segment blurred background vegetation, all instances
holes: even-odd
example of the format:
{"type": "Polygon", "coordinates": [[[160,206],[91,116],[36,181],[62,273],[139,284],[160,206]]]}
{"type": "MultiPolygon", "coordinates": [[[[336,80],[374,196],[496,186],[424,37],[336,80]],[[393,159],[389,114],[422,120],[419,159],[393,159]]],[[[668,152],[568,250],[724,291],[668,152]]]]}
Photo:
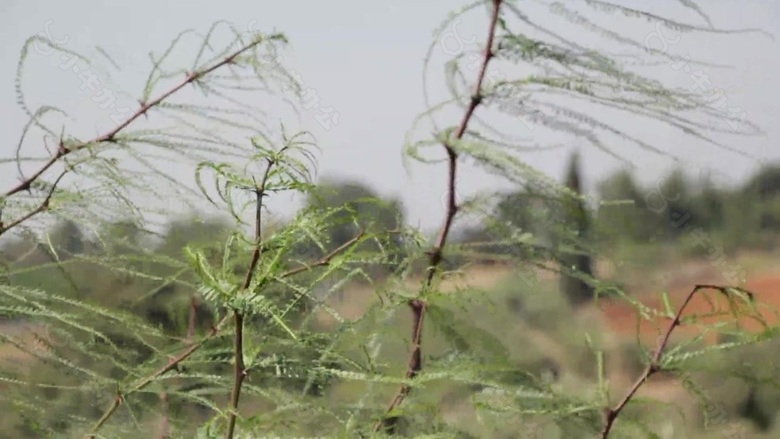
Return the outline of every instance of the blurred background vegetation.
{"type": "MultiPolygon", "coordinates": [[[[606,295],[617,285],[630,294],[652,294],[676,285],[668,279],[677,275],[679,286],[689,288],[694,281],[683,276],[698,262],[707,265],[707,249],[718,245],[731,262],[739,261],[750,273],[772,271],[775,245],[780,227],[780,165],[765,166],[740,186],[727,186],[708,177],[687,175],[684,169],[674,169],[656,185],[642,185],[629,170],[620,170],[600,183],[596,194],[584,194],[582,199],[557,197],[536,186],[499,194],[481,222],[458,230],[455,246],[445,254],[447,268],[462,274],[462,285],[454,275],[450,286],[459,298],[451,304],[432,306],[427,327],[426,367],[434,370],[468,341],[475,355],[516,367],[519,375],[503,379],[521,380],[524,373],[540,376],[560,390],[586,397],[598,380],[593,346],[603,351],[605,369],[615,396],[642,370],[644,352],[631,333],[614,334],[592,303],[593,290],[606,295]],[[699,226],[713,245],[695,245],[690,233],[699,226]],[[521,239],[501,240],[509,227],[529,234],[521,239]],[[585,331],[592,333],[591,348],[582,339],[585,331]],[[475,296],[488,298],[476,304],[475,296]],[[467,338],[458,332],[471,331],[467,338]]],[[[109,400],[103,392],[85,393],[83,385],[89,374],[78,375],[45,355],[47,351],[88,349],[103,354],[103,363],[88,365],[108,376],[122,376],[111,356],[123,351],[139,364],[151,359],[164,341],[196,336],[210,330],[216,312],[199,299],[195,277],[179,259],[186,245],[202,248],[214,262],[225,256],[221,245],[232,231],[226,219],[191,216],[172,219],[165,230],[158,233],[129,222],[114,222],[89,232],[72,220],[62,219],[42,236],[23,235],[4,240],[1,259],[7,284],[57,292],[61,300],[74,299],[122,311],[158,331],[147,339],[129,338],[109,320],[92,325],[111,337],[110,342],[85,331],[83,339],[51,343],[58,335],[27,321],[0,317],[0,362],[4,364],[0,385],[0,430],[5,438],[27,438],[68,431],[70,423],[99,417],[109,400]],[[51,383],[24,390],[47,402],[40,417],[21,417],[10,389],[33,376],[36,383],[51,383]],[[29,345],[40,344],[39,355],[30,354],[29,345]],[[62,391],[78,384],[82,392],[62,391]]],[[[403,206],[398,200],[385,200],[361,182],[326,179],[304,208],[314,209],[345,207],[329,230],[326,249],[302,238],[296,251],[302,261],[324,254],[351,239],[360,230],[386,231],[387,239],[366,241],[360,251],[371,252],[381,248],[388,257],[364,264],[365,278],[324,286],[317,304],[305,296],[287,311],[307,343],[289,345],[268,322],[255,321],[253,330],[278,360],[267,364],[267,373],[254,373],[251,384],[265,389],[303,392],[325,401],[359,395],[365,383],[337,382],[294,373],[316,362],[327,363],[320,354],[329,341],[323,334],[333,329],[333,316],[320,310],[323,302],[346,318],[354,318],[368,311],[385,276],[405,269],[420,277],[425,266],[419,241],[397,232],[404,223],[403,206]]],[[[780,409],[780,391],[773,380],[780,362],[776,341],[719,353],[717,358],[693,362],[685,381],[661,380],[648,384],[648,393],[675,406],[648,406],[632,414],[664,424],[665,437],[722,437],[726,424],[720,421],[706,433],[701,408],[710,404],[723,408],[725,420],[748,430],[751,437],[777,437],[780,428],[775,421],[780,409]]],[[[461,402],[477,389],[452,386],[427,391],[424,398],[435,398],[446,418],[462,425],[465,436],[517,438],[517,426],[496,421],[493,431],[474,431],[473,414],[461,402]]],[[[386,345],[380,359],[401,369],[407,346],[405,340],[409,316],[399,313],[387,324],[398,328],[398,339],[386,345]]],[[[202,422],[209,417],[207,403],[189,397],[167,407],[202,422]]],[[[230,352],[215,348],[205,354],[223,360],[190,372],[213,376],[229,371],[230,352]]],[[[577,437],[579,421],[574,418],[549,424],[542,437],[577,437]]],[[[573,154],[563,183],[574,192],[582,193],[578,157],[573,154]]],[[[289,431],[313,435],[327,421],[314,415],[289,431]]],[[[143,399],[151,405],[167,401],[166,395],[149,392],[143,399]]],[[[268,296],[281,298],[289,293],[281,286],[268,296]]],[[[122,414],[132,422],[153,422],[127,413],[122,414]]],[[[405,420],[425,424],[424,416],[405,420]]],[[[246,402],[262,410],[261,400],[246,402]]],[[[199,380],[204,397],[210,389],[199,380]]]]}

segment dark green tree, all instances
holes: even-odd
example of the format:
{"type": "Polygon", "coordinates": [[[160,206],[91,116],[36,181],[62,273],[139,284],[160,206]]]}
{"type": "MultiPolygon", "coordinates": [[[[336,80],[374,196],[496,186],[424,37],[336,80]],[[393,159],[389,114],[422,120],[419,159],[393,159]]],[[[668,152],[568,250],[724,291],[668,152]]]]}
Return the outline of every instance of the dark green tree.
{"type": "Polygon", "coordinates": [[[550,189],[539,185],[526,183],[520,189],[496,194],[497,201],[488,214],[483,216],[479,224],[474,224],[463,231],[459,239],[469,251],[467,258],[470,263],[491,263],[498,260],[518,260],[528,261],[537,257],[536,250],[549,249],[555,233],[554,224],[557,199],[550,189]],[[521,243],[517,238],[524,235],[521,243]]]}
{"type": "Polygon", "coordinates": [[[629,169],[621,169],[612,174],[598,184],[597,190],[601,204],[599,208],[595,226],[601,239],[612,241],[628,240],[638,242],[646,242],[663,231],[659,228],[658,216],[647,208],[648,191],[640,187],[629,169]]]}
{"type": "Polygon", "coordinates": [[[780,230],[780,165],[775,164],[762,166],[757,173],[745,184],[742,194],[746,199],[753,201],[753,208],[759,212],[760,230],[775,232],[780,230]]]}
{"type": "Polygon", "coordinates": [[[47,234],[48,236],[46,241],[50,243],[53,250],[58,253],[62,253],[62,258],[68,258],[83,253],[87,248],[86,238],[82,230],[75,221],[68,219],[64,219],[55,224],[51,231],[47,234]]]}
{"type": "MultiPolygon", "coordinates": [[[[317,209],[326,209],[331,211],[331,225],[328,229],[329,241],[325,246],[325,251],[331,251],[354,238],[361,229],[374,238],[363,245],[359,250],[381,253],[376,260],[380,264],[386,264],[392,271],[403,258],[403,241],[399,231],[404,221],[401,201],[394,199],[384,199],[368,186],[356,181],[325,179],[307,199],[307,207],[317,209]]],[[[310,249],[303,249],[308,253],[317,251],[310,249]]]]}
{"type": "MultiPolygon", "coordinates": [[[[566,233],[562,233],[561,242],[565,248],[561,255],[562,271],[560,277],[560,287],[572,305],[580,305],[593,298],[593,289],[591,285],[580,278],[580,276],[593,277],[591,257],[584,243],[588,241],[591,227],[591,218],[583,199],[568,197],[562,201],[563,222],[566,233]]],[[[579,165],[579,154],[575,152],[571,157],[565,180],[566,187],[576,194],[582,194],[582,186],[579,165]]]]}
{"type": "Polygon", "coordinates": [[[715,230],[720,230],[725,227],[724,220],[725,210],[729,195],[729,190],[723,187],[723,182],[714,180],[711,174],[701,175],[701,177],[697,183],[697,194],[692,201],[694,211],[697,212],[701,221],[706,222],[705,227],[715,230]]]}
{"type": "Polygon", "coordinates": [[[513,228],[534,234],[543,242],[549,242],[552,237],[552,231],[549,223],[558,200],[542,188],[527,183],[522,190],[506,194],[498,203],[496,209],[496,215],[500,220],[505,221],[513,228]]]}
{"type": "Polygon", "coordinates": [[[651,188],[645,201],[648,209],[658,215],[659,226],[664,232],[664,239],[674,239],[682,235],[689,228],[694,225],[708,227],[708,220],[702,217],[702,212],[697,210],[693,191],[682,169],[678,167],[668,174],[664,180],[655,188],[651,188]]]}

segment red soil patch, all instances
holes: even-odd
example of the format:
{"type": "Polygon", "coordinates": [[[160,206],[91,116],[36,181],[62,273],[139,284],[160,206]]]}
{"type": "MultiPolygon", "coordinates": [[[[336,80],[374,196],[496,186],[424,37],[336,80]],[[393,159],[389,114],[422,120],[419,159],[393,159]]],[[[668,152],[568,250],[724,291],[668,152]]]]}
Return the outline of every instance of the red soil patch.
{"type": "MultiPolygon", "coordinates": [[[[761,322],[762,318],[768,326],[778,323],[780,310],[780,275],[775,274],[766,276],[759,276],[747,281],[743,288],[754,294],[753,307],[743,299],[730,298],[717,290],[699,290],[689,302],[682,315],[684,319],[694,317],[696,322],[684,323],[674,330],[673,336],[694,336],[702,333],[702,325],[710,325],[718,323],[728,323],[727,329],[739,328],[753,332],[761,331],[764,327],[761,322]]],[[[620,298],[600,300],[599,307],[607,326],[620,337],[635,338],[637,334],[637,307],[620,298]]],[[[650,319],[641,318],[639,322],[640,340],[652,343],[665,332],[671,322],[670,317],[650,315],[650,319]]],[[[669,300],[672,310],[675,314],[692,289],[692,285],[686,289],[677,288],[669,292],[669,300]]],[[[665,314],[665,308],[659,293],[635,297],[644,305],[665,314]]],[[[716,342],[717,333],[711,332],[704,337],[707,343],[716,342]]]]}

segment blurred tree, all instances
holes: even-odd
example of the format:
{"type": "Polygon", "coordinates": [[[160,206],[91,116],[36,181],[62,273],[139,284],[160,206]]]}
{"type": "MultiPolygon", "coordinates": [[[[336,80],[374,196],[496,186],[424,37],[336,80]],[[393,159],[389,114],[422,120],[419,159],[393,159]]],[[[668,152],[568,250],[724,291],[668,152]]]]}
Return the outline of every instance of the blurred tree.
{"type": "Polygon", "coordinates": [[[558,199],[551,194],[549,189],[536,184],[526,183],[520,189],[496,194],[497,200],[494,206],[478,225],[474,225],[462,231],[458,241],[468,244],[471,249],[471,262],[484,263],[491,263],[499,259],[504,260],[509,257],[514,260],[526,260],[533,257],[534,251],[551,245],[554,233],[553,227],[554,213],[558,199]],[[526,236],[521,243],[515,238],[526,236]]]}
{"type": "Polygon", "coordinates": [[[751,191],[763,197],[771,197],[776,195],[780,195],[780,164],[763,165],[754,176],[748,180],[745,186],[745,191],[751,191]]]}
{"type": "MultiPolygon", "coordinates": [[[[355,181],[342,181],[326,179],[318,185],[317,190],[310,194],[307,200],[307,208],[334,210],[331,219],[333,225],[328,229],[329,241],[326,246],[326,251],[331,251],[354,238],[360,229],[377,237],[374,241],[357,248],[361,251],[381,251],[385,254],[380,259],[393,271],[404,257],[403,243],[400,232],[404,221],[401,201],[394,199],[386,200],[367,186],[355,181]]],[[[312,254],[310,249],[303,249],[308,254],[312,254]]]]}
{"type": "MultiPolygon", "coordinates": [[[[70,219],[65,219],[56,223],[52,229],[47,234],[47,241],[50,243],[53,250],[58,253],[62,253],[61,257],[66,258],[83,253],[86,249],[87,244],[85,236],[81,229],[76,222],[70,219]]],[[[44,245],[48,243],[44,242],[44,245]]]]}
{"type": "Polygon", "coordinates": [[[550,244],[553,234],[550,224],[556,204],[560,201],[542,188],[531,184],[526,184],[521,190],[508,193],[501,198],[496,207],[496,217],[514,229],[519,231],[531,233],[536,236],[539,242],[550,244]]]}
{"type": "Polygon", "coordinates": [[[652,211],[648,210],[646,201],[649,191],[642,189],[637,183],[629,170],[623,169],[614,173],[598,184],[597,192],[602,203],[598,210],[596,221],[596,227],[601,238],[612,241],[625,239],[638,242],[645,242],[662,232],[657,216],[652,211]]]}
{"type": "Polygon", "coordinates": [[[718,186],[723,182],[715,182],[710,173],[702,176],[700,180],[696,182],[698,193],[692,200],[693,210],[697,212],[699,220],[705,223],[705,227],[715,230],[720,230],[725,226],[724,222],[725,206],[728,196],[727,190],[718,186]]]}
{"type": "MultiPolygon", "coordinates": [[[[149,256],[139,261],[138,271],[151,274],[164,280],[145,281],[138,279],[143,285],[145,299],[141,302],[136,302],[136,308],[149,320],[176,334],[181,334],[185,332],[189,324],[190,305],[193,297],[198,296],[196,289],[184,282],[194,282],[196,278],[190,273],[183,275],[177,275],[184,266],[174,265],[169,260],[160,256],[167,256],[179,259],[187,246],[201,250],[215,267],[221,264],[221,256],[223,252],[223,246],[231,230],[230,224],[220,217],[208,217],[204,218],[193,215],[175,219],[169,222],[157,245],[149,252],[149,256]]],[[[196,328],[203,328],[213,323],[213,311],[202,304],[196,308],[196,328]]],[[[116,231],[123,232],[122,227],[115,227],[116,231]]],[[[143,252],[144,248],[138,248],[138,252],[143,252]]]]}
{"type": "Polygon", "coordinates": [[[215,248],[220,248],[231,231],[230,224],[221,218],[215,217],[201,218],[193,216],[172,220],[169,224],[163,236],[162,241],[157,250],[165,254],[171,255],[178,254],[187,246],[215,248]]]}
{"type": "MultiPolygon", "coordinates": [[[[561,244],[569,248],[560,256],[562,265],[567,271],[572,270],[575,274],[562,272],[560,276],[560,288],[573,306],[582,305],[593,298],[593,288],[588,283],[581,279],[577,275],[593,277],[592,261],[586,244],[590,237],[591,219],[584,200],[567,196],[562,202],[563,223],[567,231],[561,235],[561,244]]],[[[566,176],[566,187],[576,194],[582,195],[582,187],[579,164],[579,156],[576,152],[572,154],[566,176]]]]}
{"type": "Polygon", "coordinates": [[[759,211],[760,230],[775,232],[780,231],[780,164],[764,165],[745,185],[742,192],[744,197],[754,201],[753,208],[759,211]]]}
{"type": "Polygon", "coordinates": [[[653,193],[656,199],[652,201],[646,200],[649,209],[658,215],[665,238],[674,239],[686,232],[686,226],[690,227],[695,225],[704,227],[709,230],[708,218],[701,218],[701,212],[696,210],[692,192],[682,168],[678,167],[668,174],[653,193]]]}
{"type": "Polygon", "coordinates": [[[109,254],[116,255],[131,254],[137,252],[139,248],[149,248],[154,244],[153,239],[155,235],[150,231],[145,229],[143,225],[137,222],[128,220],[122,220],[103,224],[97,234],[99,243],[102,251],[109,254]]]}

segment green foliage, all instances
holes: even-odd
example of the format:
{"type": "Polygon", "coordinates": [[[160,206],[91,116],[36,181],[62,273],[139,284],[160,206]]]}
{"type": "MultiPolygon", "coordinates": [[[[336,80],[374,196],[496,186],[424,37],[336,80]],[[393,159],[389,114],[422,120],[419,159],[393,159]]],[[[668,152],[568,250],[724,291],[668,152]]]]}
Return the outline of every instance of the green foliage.
{"type": "MultiPolygon", "coordinates": [[[[383,265],[377,260],[375,266],[386,265],[387,270],[391,271],[397,270],[404,259],[403,227],[404,221],[401,202],[397,200],[383,200],[371,189],[359,183],[346,181],[345,182],[324,180],[307,198],[307,207],[322,212],[330,212],[327,250],[330,251],[346,243],[362,230],[377,237],[373,242],[367,242],[358,249],[367,253],[386,254],[386,261],[383,265]]],[[[300,250],[306,253],[306,248],[300,250]]]]}
{"type": "Polygon", "coordinates": [[[649,191],[640,187],[631,173],[627,170],[620,170],[600,183],[598,191],[602,203],[598,210],[597,223],[600,236],[607,238],[646,242],[657,237],[660,232],[659,222],[656,215],[646,208],[646,197],[649,191]]]}
{"type": "MultiPolygon", "coordinates": [[[[16,159],[23,181],[3,194],[1,234],[5,234],[0,304],[0,428],[6,437],[245,437],[276,436],[381,437],[383,425],[396,437],[581,437],[599,436],[606,407],[613,407],[602,362],[609,343],[598,324],[571,306],[572,293],[555,286],[558,275],[600,292],[616,289],[593,277],[589,257],[610,250],[598,242],[680,237],[667,223],[676,214],[697,210],[696,222],[722,211],[723,235],[737,221],[773,230],[776,206],[771,172],[743,192],[756,192],[768,203],[758,215],[732,208],[743,193],[705,188],[698,199],[679,171],[663,182],[662,191],[682,194],[660,212],[651,211],[647,195],[626,171],[602,185],[602,199],[637,201],[635,210],[601,206],[592,232],[574,158],[568,180],[563,185],[524,162],[522,144],[474,114],[478,107],[525,119],[539,129],[574,137],[621,159],[609,139],[662,154],[668,153],[597,117],[599,107],[667,124],[716,147],[724,147],[704,134],[708,121],[693,120],[690,109],[720,120],[699,97],[639,75],[619,60],[543,29],[536,12],[519,2],[476,2],[451,15],[434,36],[439,42],[454,19],[484,4],[493,16],[480,76],[494,64],[526,74],[512,79],[503,74],[466,82],[466,51],[448,63],[445,80],[452,96],[419,116],[405,139],[406,157],[426,162],[425,147],[444,145],[449,170],[445,221],[431,248],[424,249],[428,236],[405,225],[400,201],[384,201],[370,188],[337,180],[315,183],[315,143],[310,134],[270,120],[262,108],[274,108],[274,118],[299,110],[290,97],[300,97],[300,85],[278,60],[285,36],[241,33],[227,23],[216,23],[204,35],[184,32],[160,56],[152,55],[153,66],[133,116],[91,140],[61,129],[60,108],[29,109],[21,80],[34,43],[61,53],[71,52],[38,35],[25,42],[18,68],[17,98],[30,123],[24,128],[16,159]],[[456,197],[461,157],[510,182],[515,191],[456,197]],[[483,291],[454,284],[456,269],[485,260],[500,261],[514,272],[507,282],[483,291]],[[448,106],[463,107],[461,125],[419,135],[418,128],[448,106]],[[266,201],[281,194],[299,196],[307,203],[287,221],[280,221],[266,201]],[[181,40],[194,35],[200,43],[191,67],[169,66],[167,62],[181,40]],[[27,161],[25,142],[36,129],[59,150],[27,161]],[[480,241],[450,242],[450,230],[466,221],[480,241]],[[196,185],[173,178],[160,162],[190,168],[196,185]],[[186,105],[170,98],[190,86],[203,93],[186,105]],[[356,287],[362,308],[337,299],[356,287]],[[213,39],[224,30],[235,38],[222,48],[213,39]],[[166,124],[142,128],[143,117],[165,118],[166,124]],[[162,84],[173,78],[184,78],[167,90],[162,84]]],[[[704,349],[692,343],[669,346],[654,366],[676,371],[772,338],[771,332],[704,349]]],[[[656,60],[677,60],[663,51],[648,49],[597,24],[568,4],[556,3],[546,12],[656,60]]],[[[690,32],[720,32],[693,1],[680,2],[711,26],[691,25],[611,3],[597,1],[584,3],[585,11],[617,13],[690,32]]],[[[616,437],[656,437],[657,413],[632,400],[613,429],[616,437]]],[[[734,412],[768,428],[776,412],[777,394],[754,386],[734,412]]]]}
{"type": "Polygon", "coordinates": [[[705,230],[730,255],[740,248],[771,249],[775,242],[772,237],[776,230],[773,224],[777,208],[777,200],[765,189],[758,188],[770,185],[772,167],[761,169],[742,187],[729,186],[720,181],[713,181],[708,175],[696,182],[681,168],[674,169],[654,185],[640,186],[628,170],[620,170],[603,180],[599,187],[600,206],[595,226],[600,237],[615,243],[619,241],[629,241],[642,244],[682,242],[683,250],[700,256],[710,249],[705,245],[692,246],[687,242],[692,229],[699,228],[705,230]]]}

